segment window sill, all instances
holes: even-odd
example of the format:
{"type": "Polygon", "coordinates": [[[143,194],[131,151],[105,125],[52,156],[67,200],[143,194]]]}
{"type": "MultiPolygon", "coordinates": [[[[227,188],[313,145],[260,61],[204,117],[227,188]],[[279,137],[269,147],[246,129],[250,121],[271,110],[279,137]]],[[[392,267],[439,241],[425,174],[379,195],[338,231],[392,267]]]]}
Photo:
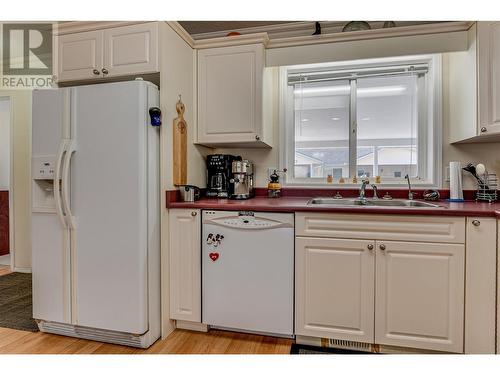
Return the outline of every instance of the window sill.
{"type": "MultiPolygon", "coordinates": [[[[358,184],[348,183],[339,184],[322,182],[314,183],[313,182],[305,184],[301,182],[293,183],[295,182],[283,182],[282,185],[285,188],[315,189],[319,188],[328,189],[353,189],[361,187],[361,181],[358,184]]],[[[386,188],[391,189],[395,189],[408,190],[408,186],[406,182],[404,183],[378,183],[370,182],[370,185],[374,184],[380,189],[386,188]]],[[[435,184],[430,183],[426,182],[411,182],[411,187],[421,189],[440,189],[440,187],[435,184]]]]}

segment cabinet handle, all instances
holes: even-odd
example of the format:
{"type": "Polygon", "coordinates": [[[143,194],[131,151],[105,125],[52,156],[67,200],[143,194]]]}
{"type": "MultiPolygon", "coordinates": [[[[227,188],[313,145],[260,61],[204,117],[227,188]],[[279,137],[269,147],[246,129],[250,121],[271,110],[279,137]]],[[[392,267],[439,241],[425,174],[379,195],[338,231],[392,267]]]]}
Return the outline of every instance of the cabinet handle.
{"type": "Polygon", "coordinates": [[[483,133],[487,132],[487,128],[485,127],[481,127],[481,129],[480,129],[482,133],[483,133]]]}
{"type": "Polygon", "coordinates": [[[368,250],[373,250],[374,249],[374,245],[372,244],[368,244],[367,247],[368,250]]]}
{"type": "Polygon", "coordinates": [[[99,75],[100,74],[99,70],[95,69],[93,69],[93,74],[95,75],[99,75]]]}
{"type": "Polygon", "coordinates": [[[197,217],[197,213],[198,212],[195,211],[191,212],[191,216],[195,217],[196,215],[197,217]]]}
{"type": "Polygon", "coordinates": [[[260,140],[260,136],[259,135],[255,135],[255,138],[258,142],[260,140]]]}
{"type": "Polygon", "coordinates": [[[474,220],[473,219],[472,224],[477,227],[480,226],[480,221],[478,220],[474,220]]]}
{"type": "Polygon", "coordinates": [[[379,248],[381,251],[385,251],[386,249],[386,245],[382,244],[381,245],[380,243],[379,248]]]}
{"type": "Polygon", "coordinates": [[[107,74],[110,72],[105,68],[103,68],[102,71],[102,73],[106,75],[107,74]]]}

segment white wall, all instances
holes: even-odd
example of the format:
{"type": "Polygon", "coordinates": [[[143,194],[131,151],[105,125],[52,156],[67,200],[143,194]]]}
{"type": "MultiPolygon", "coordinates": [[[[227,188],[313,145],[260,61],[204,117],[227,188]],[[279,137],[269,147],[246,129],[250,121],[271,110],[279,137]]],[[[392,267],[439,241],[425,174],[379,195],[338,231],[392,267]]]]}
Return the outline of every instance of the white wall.
{"type": "Polygon", "coordinates": [[[176,105],[180,94],[185,107],[184,117],[186,121],[188,131],[187,154],[187,183],[202,187],[206,186],[205,169],[205,157],[211,150],[205,147],[194,145],[195,134],[196,104],[195,86],[196,82],[196,76],[195,51],[165,23],[160,23],[161,42],[162,46],[161,50],[160,99],[162,114],[162,144],[163,150],[162,161],[167,169],[163,170],[162,191],[174,189],[172,168],[173,162],[172,146],[173,132],[172,122],[177,116],[176,105]]]}
{"type": "Polygon", "coordinates": [[[10,143],[10,100],[6,97],[2,97],[0,91],[0,190],[9,190],[10,182],[10,154],[11,150],[10,143]]]}
{"type": "Polygon", "coordinates": [[[161,202],[162,210],[161,214],[162,228],[161,232],[162,272],[162,338],[168,336],[175,328],[173,321],[169,319],[170,304],[169,291],[169,239],[168,235],[169,227],[165,198],[165,191],[174,189],[172,172],[173,160],[172,149],[173,121],[177,116],[175,106],[180,94],[186,109],[184,115],[188,129],[187,156],[188,160],[187,183],[203,187],[205,186],[205,157],[211,150],[201,146],[194,145],[196,110],[195,88],[196,76],[196,66],[195,51],[183,40],[176,33],[167,23],[160,22],[160,59],[161,63],[160,70],[160,105],[162,112],[161,145],[161,202]]]}

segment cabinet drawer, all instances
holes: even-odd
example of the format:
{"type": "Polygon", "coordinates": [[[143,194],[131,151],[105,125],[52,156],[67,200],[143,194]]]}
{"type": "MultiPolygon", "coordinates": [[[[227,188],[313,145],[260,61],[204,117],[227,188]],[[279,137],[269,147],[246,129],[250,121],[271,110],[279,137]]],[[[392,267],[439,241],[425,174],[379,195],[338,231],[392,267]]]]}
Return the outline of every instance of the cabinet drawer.
{"type": "Polygon", "coordinates": [[[365,239],[376,240],[397,240],[442,243],[465,243],[465,217],[442,217],[391,215],[372,215],[317,213],[296,213],[295,217],[296,223],[296,236],[303,236],[365,239]]]}

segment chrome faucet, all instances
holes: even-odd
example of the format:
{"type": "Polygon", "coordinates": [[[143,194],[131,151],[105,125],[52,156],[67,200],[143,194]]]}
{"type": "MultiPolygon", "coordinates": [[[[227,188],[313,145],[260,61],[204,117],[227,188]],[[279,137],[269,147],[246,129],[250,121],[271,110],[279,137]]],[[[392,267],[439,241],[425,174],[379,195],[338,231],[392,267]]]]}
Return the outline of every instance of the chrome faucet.
{"type": "Polygon", "coordinates": [[[410,179],[408,174],[406,174],[405,177],[406,181],[407,179],[408,185],[408,198],[409,200],[413,200],[414,194],[411,190],[411,188],[410,179]]]}
{"type": "Polygon", "coordinates": [[[378,189],[376,185],[374,184],[371,185],[371,186],[373,190],[373,199],[375,200],[379,199],[378,194],[378,189]]]}
{"type": "Polygon", "coordinates": [[[366,201],[366,194],[365,189],[366,191],[366,187],[369,183],[369,180],[365,180],[365,178],[362,182],[359,193],[359,199],[364,201],[365,199],[366,201]]]}

